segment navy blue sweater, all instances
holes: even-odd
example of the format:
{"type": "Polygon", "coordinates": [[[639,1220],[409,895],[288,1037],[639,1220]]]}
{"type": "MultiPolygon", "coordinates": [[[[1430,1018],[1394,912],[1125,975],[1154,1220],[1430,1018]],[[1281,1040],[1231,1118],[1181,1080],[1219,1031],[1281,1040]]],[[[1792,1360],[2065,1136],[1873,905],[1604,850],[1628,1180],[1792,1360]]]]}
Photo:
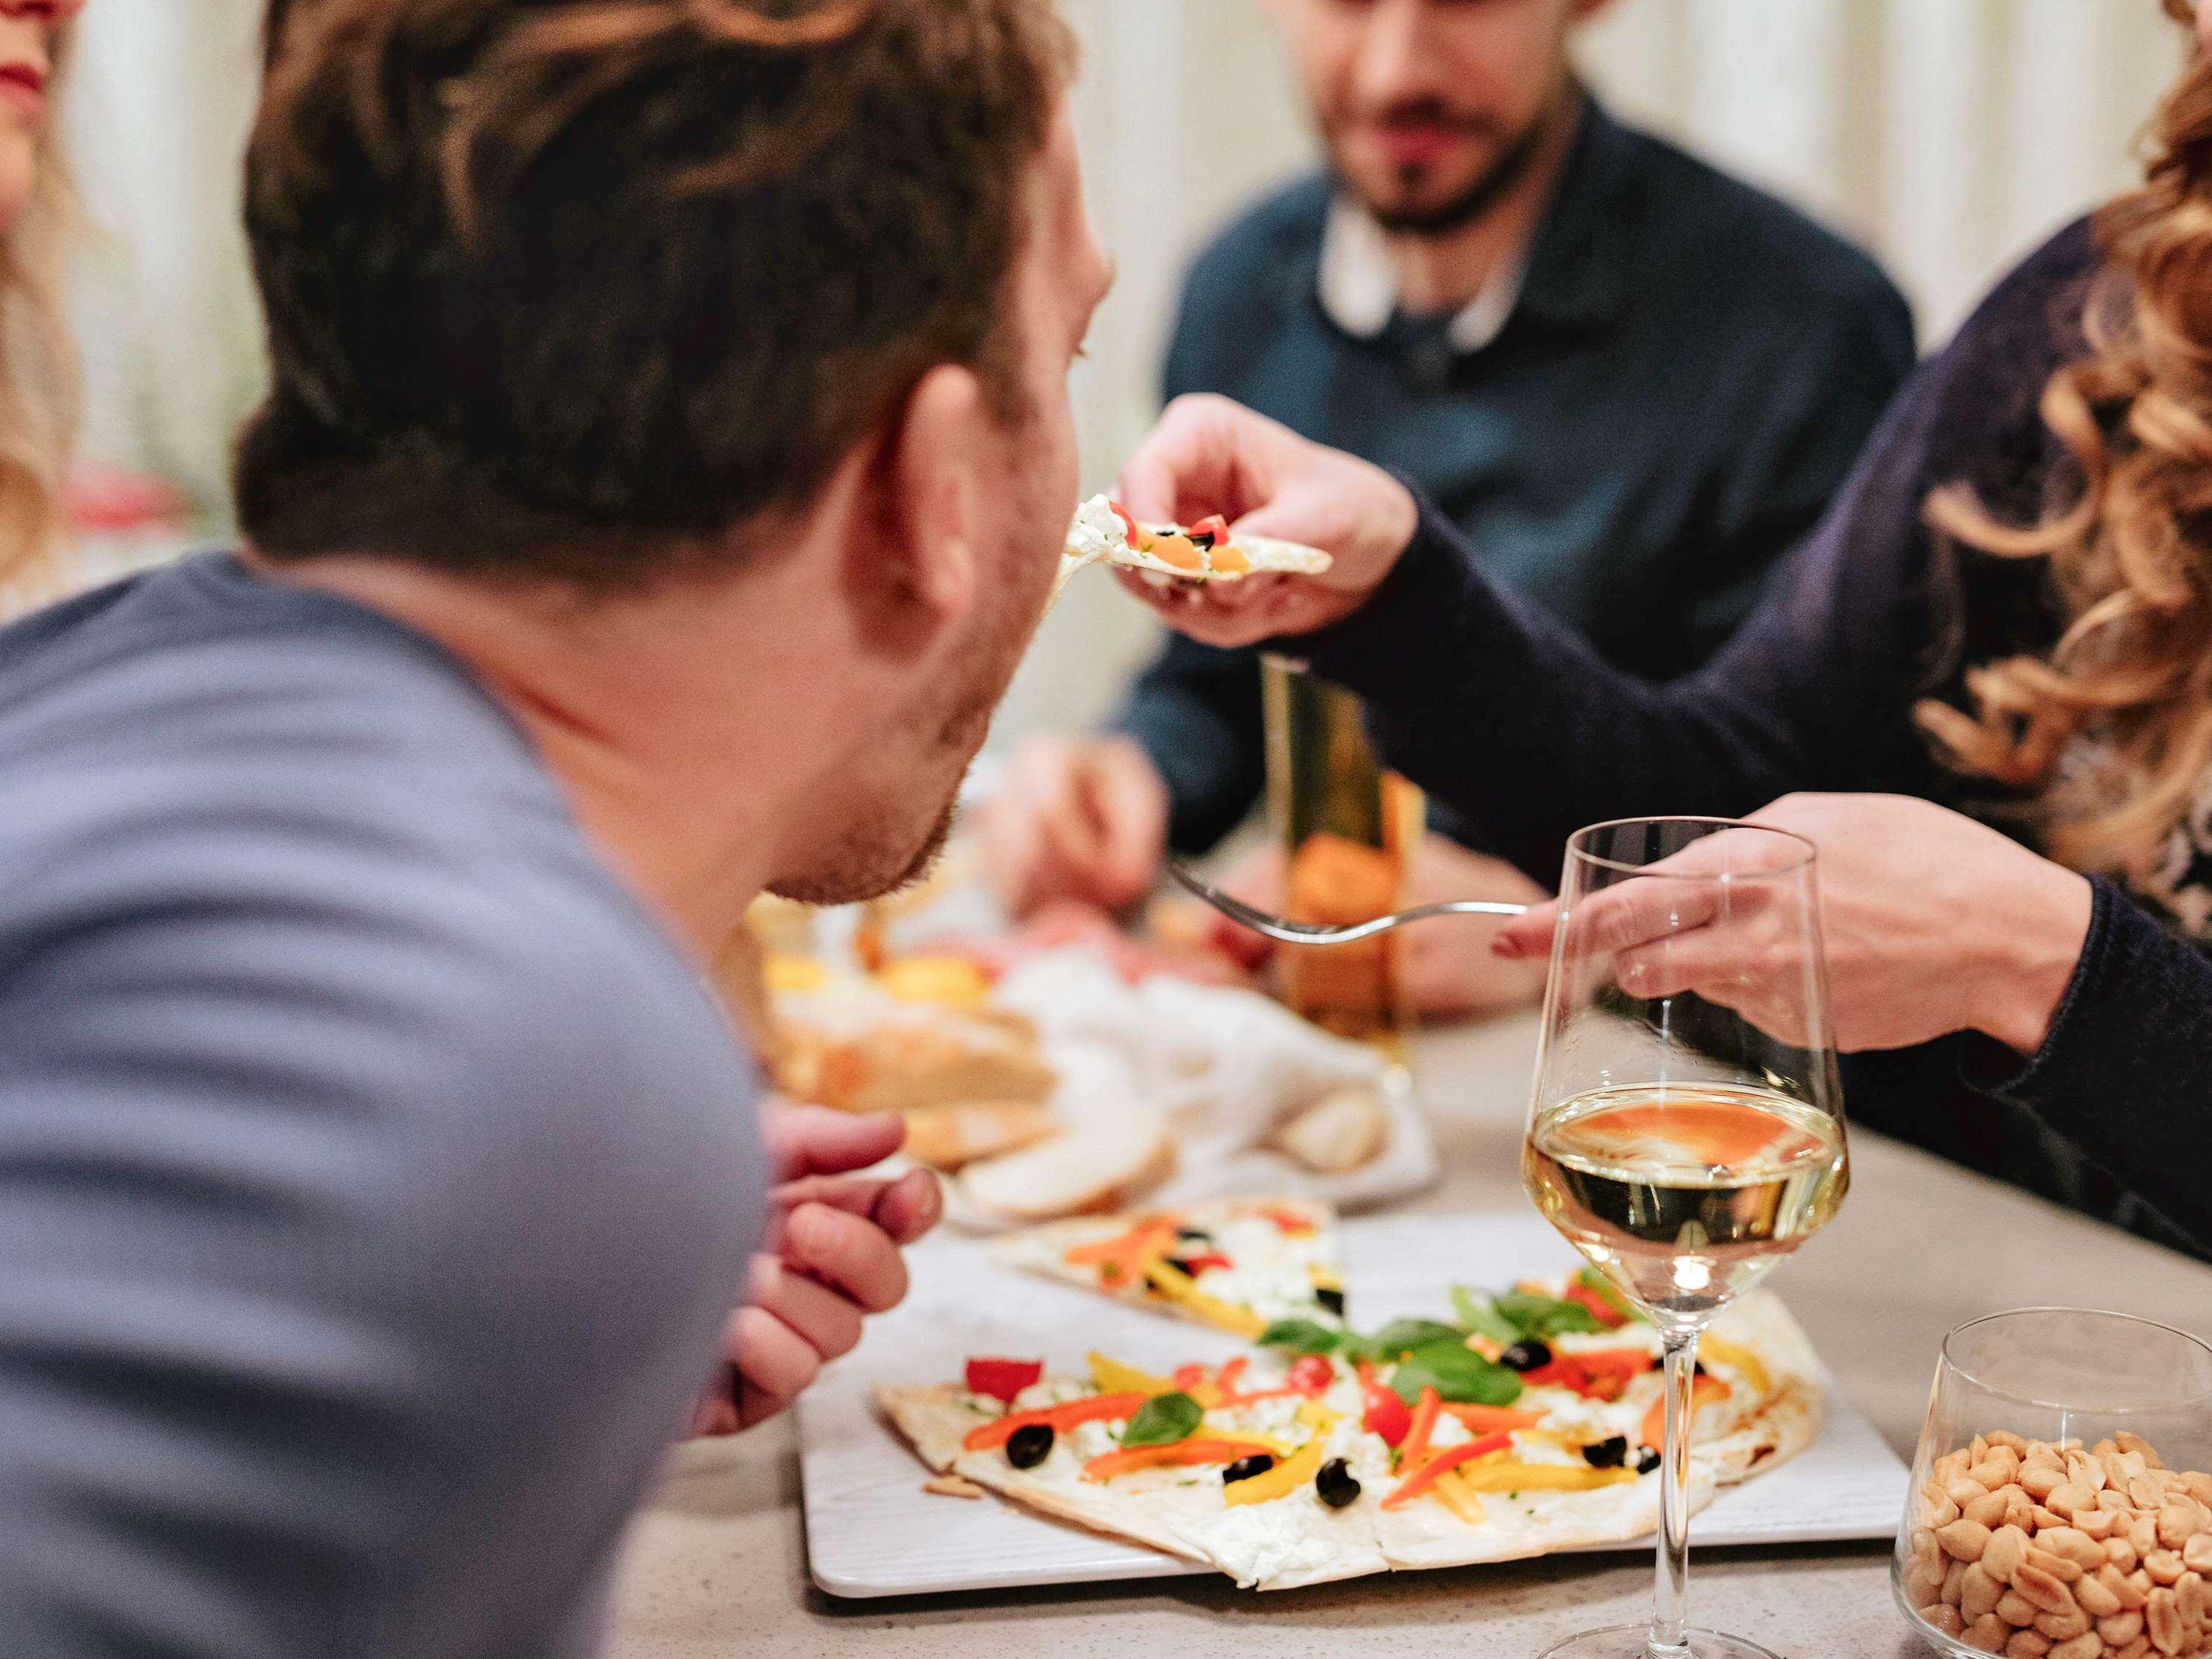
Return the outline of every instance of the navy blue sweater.
{"type": "MultiPolygon", "coordinates": [[[[1611,664],[1644,677],[1668,678],[1702,665],[1749,613],[1773,568],[1818,522],[1915,360],[1906,304],[1872,260],[1781,203],[1610,117],[1593,100],[1532,245],[1517,303],[1496,338],[1472,351],[1453,349],[1447,319],[1397,319],[1376,338],[1355,337],[1333,323],[1316,297],[1329,184],[1318,175],[1297,182],[1255,207],[1220,235],[1193,265],[1166,365],[1165,392],[1220,392],[1317,440],[1402,471],[1437,502],[1486,573],[1571,624],[1611,664]]],[[[1236,825],[1254,804],[1264,773],[1259,676],[1251,653],[1218,651],[1176,637],[1139,682],[1117,723],[1145,745],[1170,787],[1175,844],[1201,850],[1236,825]]]]}
{"type": "MultiPolygon", "coordinates": [[[[1534,878],[1556,879],[1565,839],[1578,825],[1619,817],[1677,813],[1745,814],[1793,791],[1900,791],[1987,817],[2000,798],[1936,763],[1910,716],[1923,695],[1960,699],[1964,669],[2010,651],[2048,649],[2061,625],[2040,562],[2001,562],[1939,544],[1921,516],[1929,490],[1963,479],[2006,516],[2033,519],[2066,483],[2067,465],[2036,412],[2039,392],[2056,368],[2085,353],[2079,318],[2098,255],[2087,226],[2075,225],[2008,277],[1947,350],[1923,367],[1892,409],[1832,511],[1785,566],[1763,605],[1708,667],[1661,685],[1613,669],[1576,634],[1483,575],[1450,523],[1428,504],[1414,544],[1369,605],[1342,624],[1289,647],[1370,699],[1384,751],[1534,878]]],[[[2212,1242],[2212,1183],[2205,1181],[2206,1116],[2212,1105],[2212,959],[2151,900],[2100,880],[2084,957],[2043,1050],[2026,1063],[1982,1040],[1960,1037],[1900,1054],[1856,1057],[1845,1074],[1854,1116],[2202,1255],[2212,1242]]],[[[2193,873],[2212,886],[2212,847],[2193,873]]]]}

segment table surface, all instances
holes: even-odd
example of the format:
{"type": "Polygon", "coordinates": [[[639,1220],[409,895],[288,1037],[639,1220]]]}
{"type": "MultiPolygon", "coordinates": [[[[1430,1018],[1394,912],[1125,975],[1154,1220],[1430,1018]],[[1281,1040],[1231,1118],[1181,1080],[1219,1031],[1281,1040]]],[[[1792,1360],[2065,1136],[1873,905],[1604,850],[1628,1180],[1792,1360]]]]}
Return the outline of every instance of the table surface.
{"type": "MultiPolygon", "coordinates": [[[[631,1531],[617,1589],[612,1659],[696,1659],[757,1653],[789,1659],[896,1650],[903,1659],[1174,1655],[1184,1659],[1265,1651],[1349,1656],[1532,1656],[1580,1629],[1643,1619],[1651,1582],[1649,1554],[1587,1557],[1373,1578],[1262,1597],[1211,1578],[842,1603],[816,1591],[806,1573],[795,1441],[787,1419],[741,1438],[679,1447],[631,1531]]],[[[2212,1303],[2212,1269],[1870,1133],[1853,1139],[1853,1189],[1837,1221],[1770,1281],[1806,1328],[1850,1399],[1909,1461],[1942,1335],[1965,1319],[2006,1308],[2051,1304],[2108,1307],[2197,1329],[2212,1303]]],[[[1890,1600],[1886,1544],[1692,1553],[1693,1618],[1761,1643],[1789,1659],[1902,1659],[1923,1654],[1890,1600]]],[[[1406,1209],[1443,1211],[1525,1205],[1516,1170],[1535,1031],[1533,1016],[1423,1035],[1414,1054],[1421,1090],[1435,1121],[1445,1179],[1406,1209]]]]}

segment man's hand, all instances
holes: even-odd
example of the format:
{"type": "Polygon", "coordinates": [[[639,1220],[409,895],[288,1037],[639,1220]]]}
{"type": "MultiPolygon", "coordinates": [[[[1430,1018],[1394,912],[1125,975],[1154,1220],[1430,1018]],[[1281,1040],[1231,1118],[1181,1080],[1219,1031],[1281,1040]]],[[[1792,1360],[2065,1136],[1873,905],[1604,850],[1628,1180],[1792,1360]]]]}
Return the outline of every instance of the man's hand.
{"type": "MultiPolygon", "coordinates": [[[[1961,1030],[1980,1030],[2027,1055],[2040,1048],[2081,957],[2092,913],[2087,881],[1965,817],[1917,799],[1867,795],[1797,796],[1779,800],[1749,822],[1793,832],[1814,843],[1837,1045],[1845,1051],[1903,1048],[1961,1030]]],[[[1723,907],[1720,885],[1639,879],[1621,883],[1583,902],[1572,919],[1577,938],[1615,953],[1614,979],[1632,994],[1650,999],[1688,991],[1737,1011],[1778,1040],[1802,1042],[1794,999],[1773,994],[1803,970],[1780,903],[1763,900],[1758,884],[1739,884],[1723,907]]],[[[1557,906],[1548,906],[1507,926],[1495,948],[1510,957],[1534,957],[1550,951],[1557,906]]],[[[1697,842],[1659,867],[1691,873],[1725,867],[1731,836],[1726,832],[1697,842]]]]}
{"type": "Polygon", "coordinates": [[[1070,900],[1110,912],[1123,912],[1144,899],[1157,882],[1164,855],[1170,806],[1166,786],[1140,745],[1123,736],[1097,738],[1049,735],[1022,744],[979,815],[978,827],[990,880],[1010,913],[1018,921],[1057,901],[1070,900]]]}
{"type": "MultiPolygon", "coordinates": [[[[1504,959],[1490,949],[1498,924],[1470,916],[1436,921],[1406,929],[1399,937],[1406,993],[1417,1016],[1445,1020],[1491,1014],[1531,1003],[1542,991],[1547,963],[1504,959]]],[[[1419,843],[1407,885],[1407,905],[1474,897],[1538,904],[1549,896],[1512,866],[1469,851],[1445,836],[1430,833],[1419,843]]],[[[1284,860],[1279,848],[1269,845],[1239,864],[1220,884],[1231,896],[1278,914],[1284,908],[1284,860]]],[[[1265,939],[1210,911],[1213,943],[1255,969],[1267,960],[1273,949],[1265,939]]]]}
{"type": "Polygon", "coordinates": [[[784,1410],[827,1364],[850,1351],[860,1339],[864,1315],[888,1311],[905,1296],[908,1280],[900,1249],[927,1234],[941,1215],[941,1196],[933,1175],[917,1170],[894,1182],[849,1176],[890,1157],[904,1141],[904,1123],[896,1115],[857,1116],[811,1107],[778,1107],[767,1114],[765,1131],[780,1181],[768,1235],[753,1261],[744,1303],[725,1328],[721,1378],[702,1401],[691,1429],[694,1434],[729,1434],[750,1428],[784,1410]]]}
{"type": "Polygon", "coordinates": [[[1319,577],[1259,574],[1234,581],[1154,588],[1132,570],[1119,571],[1125,586],[1178,629],[1209,645],[1239,646],[1315,631],[1349,615],[1365,602],[1412,542],[1419,514],[1410,492],[1381,468],[1304,439],[1285,427],[1221,397],[1198,395],[1178,398],[1127,463],[1118,486],[1118,500],[1139,521],[1190,523],[1216,513],[1231,520],[1232,533],[1295,540],[1330,553],[1333,567],[1319,577]]]}

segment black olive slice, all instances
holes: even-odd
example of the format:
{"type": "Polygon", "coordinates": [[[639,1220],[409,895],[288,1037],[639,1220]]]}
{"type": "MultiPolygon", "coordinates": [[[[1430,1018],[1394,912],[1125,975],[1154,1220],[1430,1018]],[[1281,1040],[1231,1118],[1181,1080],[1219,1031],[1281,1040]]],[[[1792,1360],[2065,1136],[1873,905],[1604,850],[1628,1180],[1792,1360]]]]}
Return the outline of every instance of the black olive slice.
{"type": "Polygon", "coordinates": [[[1346,1310],[1346,1297],[1343,1290],[1328,1287],[1318,1287],[1316,1291],[1316,1300],[1323,1310],[1338,1317],[1342,1317],[1346,1310]]]}
{"type": "Polygon", "coordinates": [[[1660,1453],[1655,1449],[1646,1447],[1638,1453],[1636,1464],[1637,1472],[1640,1474],[1649,1473],[1659,1468],[1662,1461],[1660,1453]]]}
{"type": "Polygon", "coordinates": [[[1275,1460],[1271,1455],[1261,1453],[1243,1458],[1224,1467],[1222,1477],[1224,1485],[1233,1484],[1264,1474],[1274,1467],[1275,1460]]]}
{"type": "Polygon", "coordinates": [[[1531,1339],[1511,1345],[1500,1356],[1500,1364],[1517,1372],[1525,1372],[1540,1368],[1551,1363],[1553,1354],[1547,1344],[1537,1340],[1531,1339]]]}
{"type": "Polygon", "coordinates": [[[1626,1462],[1629,1449],[1626,1437],[1616,1436],[1603,1441],[1584,1445],[1582,1449],[1582,1454],[1586,1462],[1594,1468],[1611,1468],[1622,1467],[1626,1462]]]}
{"type": "Polygon", "coordinates": [[[1362,1491],[1361,1484],[1350,1472],[1346,1460],[1339,1458],[1324,1464],[1316,1476],[1316,1495],[1324,1504],[1332,1509],[1343,1509],[1358,1499],[1362,1491]]]}
{"type": "Polygon", "coordinates": [[[1015,1430],[1006,1444],[1006,1455],[1010,1464],[1018,1470],[1032,1468],[1042,1463],[1052,1450],[1055,1439],[1054,1430],[1048,1424],[1031,1424],[1015,1430]]]}

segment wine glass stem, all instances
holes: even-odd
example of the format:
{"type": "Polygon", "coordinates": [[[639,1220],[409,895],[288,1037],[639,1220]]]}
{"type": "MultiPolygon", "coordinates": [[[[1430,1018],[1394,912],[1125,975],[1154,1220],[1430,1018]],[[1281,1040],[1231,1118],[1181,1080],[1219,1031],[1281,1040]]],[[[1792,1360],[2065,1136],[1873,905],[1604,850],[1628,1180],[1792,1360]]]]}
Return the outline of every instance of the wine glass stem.
{"type": "Polygon", "coordinates": [[[1686,1632],[1688,1608],[1688,1542],[1687,1462],[1693,1407],[1693,1389],[1698,1331],[1669,1331],[1664,1334],[1665,1406],[1662,1454],[1661,1540],[1657,1558],[1653,1612],[1647,1637],[1650,1659],[1684,1659],[1689,1653],[1686,1632]]]}

